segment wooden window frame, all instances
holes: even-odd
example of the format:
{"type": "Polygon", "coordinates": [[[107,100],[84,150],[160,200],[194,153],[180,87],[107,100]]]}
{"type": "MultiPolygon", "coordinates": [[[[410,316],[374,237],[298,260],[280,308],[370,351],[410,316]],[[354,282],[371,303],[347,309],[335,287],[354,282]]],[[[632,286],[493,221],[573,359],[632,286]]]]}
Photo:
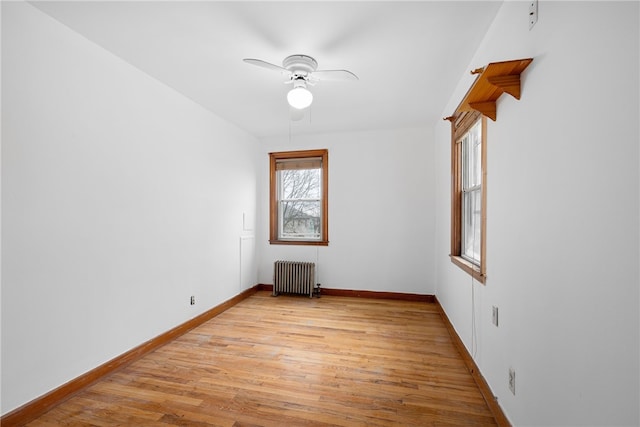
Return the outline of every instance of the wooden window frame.
{"type": "Polygon", "coordinates": [[[270,244],[328,246],[329,242],[328,237],[328,149],[311,150],[276,152],[269,153],[270,161],[270,236],[269,240],[270,244]],[[305,240],[301,239],[289,240],[283,240],[278,237],[278,206],[277,183],[277,176],[276,163],[281,160],[302,159],[306,158],[321,158],[322,162],[321,216],[321,235],[319,240],[305,240]]]}
{"type": "Polygon", "coordinates": [[[451,124],[451,215],[451,248],[450,259],[457,266],[469,274],[477,281],[484,284],[486,279],[486,224],[487,164],[486,157],[487,146],[486,142],[487,122],[486,117],[476,111],[464,111],[455,116],[450,118],[451,124]],[[480,261],[479,265],[461,257],[462,243],[462,146],[461,142],[462,138],[478,121],[481,121],[481,168],[482,184],[481,188],[480,251],[480,261]]]}

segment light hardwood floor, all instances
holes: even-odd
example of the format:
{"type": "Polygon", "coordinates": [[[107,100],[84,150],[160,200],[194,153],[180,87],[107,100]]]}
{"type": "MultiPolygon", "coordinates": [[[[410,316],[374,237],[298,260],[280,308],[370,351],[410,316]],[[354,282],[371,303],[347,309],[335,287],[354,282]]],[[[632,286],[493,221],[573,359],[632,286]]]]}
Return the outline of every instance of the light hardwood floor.
{"type": "Polygon", "coordinates": [[[270,293],[261,291],[193,330],[89,387],[30,423],[29,427],[66,425],[123,426],[172,425],[193,426],[495,426],[495,421],[450,337],[434,303],[326,296],[319,299],[290,296],[271,297],[270,293]]]}

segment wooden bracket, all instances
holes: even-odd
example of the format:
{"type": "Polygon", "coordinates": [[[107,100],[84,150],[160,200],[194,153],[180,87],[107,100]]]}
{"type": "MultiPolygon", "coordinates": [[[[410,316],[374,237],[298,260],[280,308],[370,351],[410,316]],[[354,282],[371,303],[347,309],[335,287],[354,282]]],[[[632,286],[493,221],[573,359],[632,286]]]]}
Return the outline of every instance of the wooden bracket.
{"type": "Polygon", "coordinates": [[[472,110],[479,111],[483,115],[495,121],[497,114],[496,107],[496,103],[491,101],[483,102],[470,103],[469,106],[472,110]]]}
{"type": "Polygon", "coordinates": [[[520,86],[521,88],[520,74],[514,74],[510,75],[489,77],[488,78],[488,82],[492,85],[497,87],[519,100],[520,98],[520,86]]]}

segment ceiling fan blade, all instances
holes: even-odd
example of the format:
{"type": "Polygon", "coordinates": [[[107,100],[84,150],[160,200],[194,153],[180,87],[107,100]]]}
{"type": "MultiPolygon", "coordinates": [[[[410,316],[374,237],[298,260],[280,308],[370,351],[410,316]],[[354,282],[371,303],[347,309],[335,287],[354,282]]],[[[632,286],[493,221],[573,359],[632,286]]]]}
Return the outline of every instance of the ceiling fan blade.
{"type": "Polygon", "coordinates": [[[349,71],[345,70],[318,70],[311,73],[311,78],[317,80],[331,80],[338,81],[359,80],[359,78],[353,73],[349,71]]]}
{"type": "Polygon", "coordinates": [[[278,71],[284,74],[290,74],[290,72],[286,69],[280,66],[261,60],[257,59],[246,58],[242,60],[247,63],[265,68],[273,70],[278,71]]]}

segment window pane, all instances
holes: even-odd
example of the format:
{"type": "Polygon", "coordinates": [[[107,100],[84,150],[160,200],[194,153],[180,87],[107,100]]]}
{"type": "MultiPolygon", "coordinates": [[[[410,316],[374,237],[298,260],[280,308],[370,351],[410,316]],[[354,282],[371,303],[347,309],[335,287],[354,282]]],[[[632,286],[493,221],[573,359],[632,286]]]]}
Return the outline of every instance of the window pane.
{"type": "Polygon", "coordinates": [[[297,199],[320,199],[321,195],[321,169],[302,169],[298,170],[281,170],[278,172],[280,180],[280,200],[297,199]]]}
{"type": "Polygon", "coordinates": [[[462,139],[463,173],[463,188],[470,188],[481,184],[481,122],[477,122],[462,139]]]}
{"type": "Polygon", "coordinates": [[[470,135],[471,153],[471,167],[470,176],[471,180],[470,182],[470,186],[474,186],[482,184],[481,177],[481,144],[480,125],[479,121],[473,128],[470,135]]]}
{"type": "Polygon", "coordinates": [[[481,122],[479,121],[462,137],[462,223],[461,256],[466,259],[476,264],[480,264],[481,228],[481,188],[482,184],[481,143],[481,122]]]}
{"type": "Polygon", "coordinates": [[[472,191],[463,193],[463,205],[462,250],[461,256],[479,265],[480,259],[481,227],[481,190],[477,189],[472,191]]]}
{"type": "Polygon", "coordinates": [[[319,200],[317,201],[284,201],[280,202],[280,238],[287,239],[294,239],[298,238],[311,239],[320,239],[321,233],[320,226],[321,222],[320,220],[321,204],[319,200]]]}

